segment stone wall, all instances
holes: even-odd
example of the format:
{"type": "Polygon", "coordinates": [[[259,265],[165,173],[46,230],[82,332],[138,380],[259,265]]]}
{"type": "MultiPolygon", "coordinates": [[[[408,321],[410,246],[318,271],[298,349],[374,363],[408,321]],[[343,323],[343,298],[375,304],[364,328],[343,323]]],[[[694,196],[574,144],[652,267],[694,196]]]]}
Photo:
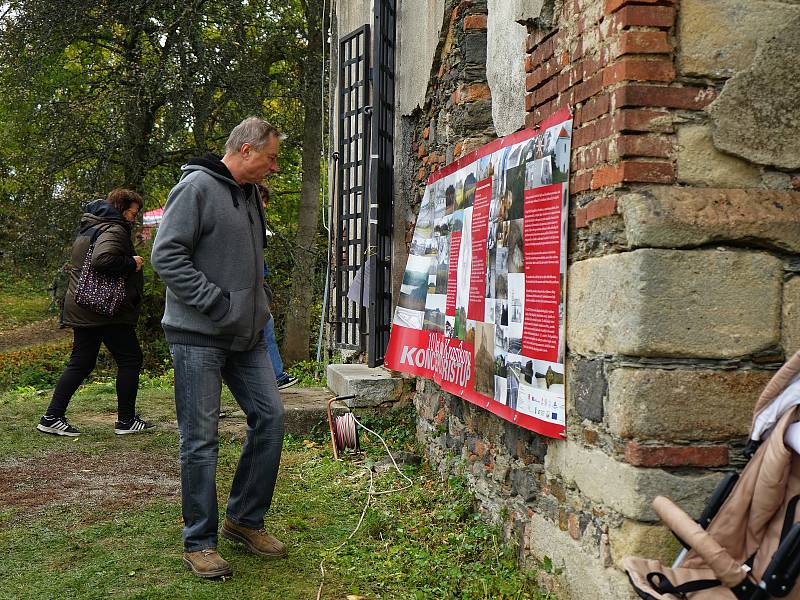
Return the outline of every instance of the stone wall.
{"type": "MultiPolygon", "coordinates": [[[[649,503],[656,494],[667,494],[695,515],[724,472],[741,466],[740,450],[749,429],[754,400],[786,355],[800,348],[800,117],[796,98],[800,97],[800,5],[795,1],[739,0],[551,0],[537,3],[538,14],[527,16],[528,37],[516,60],[524,61],[526,126],[534,127],[558,108],[572,107],[575,121],[571,181],[567,327],[567,441],[550,440],[519,428],[442,391],[429,381],[417,381],[418,434],[441,473],[466,472],[481,506],[517,544],[522,563],[548,556],[562,570],[563,597],[600,600],[633,597],[618,562],[628,553],[671,560],[678,544],[657,522],[649,503]]],[[[487,1],[448,1],[424,106],[413,115],[411,158],[416,170],[415,200],[417,204],[427,177],[443,165],[494,138],[498,129],[492,119],[492,92],[486,76],[487,1]]]]}

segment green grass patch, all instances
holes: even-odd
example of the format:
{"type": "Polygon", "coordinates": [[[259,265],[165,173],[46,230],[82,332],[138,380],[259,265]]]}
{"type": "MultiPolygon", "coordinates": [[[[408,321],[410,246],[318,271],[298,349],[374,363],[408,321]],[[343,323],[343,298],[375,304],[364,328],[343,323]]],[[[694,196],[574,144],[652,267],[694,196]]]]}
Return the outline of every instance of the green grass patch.
{"type": "Polygon", "coordinates": [[[29,277],[18,277],[10,274],[6,274],[0,277],[0,331],[19,327],[28,323],[39,321],[55,314],[49,310],[51,302],[48,290],[48,285],[29,277]]]}
{"type": "MultiPolygon", "coordinates": [[[[106,505],[98,501],[99,488],[76,502],[47,505],[32,514],[29,506],[0,506],[0,553],[5,557],[0,576],[0,598],[35,599],[61,597],[147,599],[315,599],[320,580],[319,565],[324,558],[325,574],[322,597],[342,599],[349,593],[371,599],[397,598],[420,599],[545,599],[530,573],[522,573],[515,568],[514,549],[501,545],[497,529],[483,522],[473,509],[473,501],[462,479],[443,481],[425,466],[404,468],[414,485],[409,489],[374,497],[357,534],[346,540],[359,521],[370,480],[368,467],[386,454],[377,439],[363,438],[366,455],[350,455],[343,461],[334,461],[326,443],[287,436],[276,493],[266,524],[290,549],[288,559],[268,560],[253,556],[220,537],[219,550],[233,564],[234,576],[227,581],[203,581],[190,574],[181,563],[180,508],[178,499],[155,492],[131,504],[106,505]]],[[[0,395],[3,418],[0,453],[4,458],[43,462],[56,480],[59,466],[51,462],[65,453],[79,461],[123,460],[126,452],[151,457],[141,469],[151,470],[155,476],[175,478],[178,446],[172,390],[158,382],[139,391],[138,412],[160,424],[155,434],[116,437],[111,430],[116,403],[111,380],[82,387],[70,405],[69,419],[85,433],[74,441],[43,435],[33,429],[50,396],[23,389],[0,395]]],[[[218,478],[220,509],[224,504],[244,436],[244,419],[226,418],[221,428],[218,478]]],[[[393,449],[410,448],[414,436],[405,431],[414,418],[403,410],[392,419],[373,420],[368,426],[387,436],[393,449]]],[[[405,481],[392,471],[375,477],[376,490],[397,490],[405,481]]],[[[53,481],[24,482],[40,486],[42,499],[53,497],[53,481]]],[[[236,406],[226,393],[222,409],[236,406]]],[[[89,490],[96,471],[85,473],[89,490]]],[[[112,464],[112,472],[124,471],[125,464],[112,464]]]]}

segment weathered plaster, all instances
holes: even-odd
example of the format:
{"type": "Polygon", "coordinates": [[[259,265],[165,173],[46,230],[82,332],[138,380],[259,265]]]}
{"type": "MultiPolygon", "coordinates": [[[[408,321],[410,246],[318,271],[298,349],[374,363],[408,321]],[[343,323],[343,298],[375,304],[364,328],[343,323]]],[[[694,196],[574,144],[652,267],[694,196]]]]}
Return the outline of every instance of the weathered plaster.
{"type": "Polygon", "coordinates": [[[398,7],[396,84],[396,108],[398,116],[407,116],[424,103],[427,88],[431,73],[434,56],[438,43],[444,16],[444,0],[401,0],[398,7]]]}
{"type": "Polygon", "coordinates": [[[356,2],[340,2],[337,6],[337,23],[338,39],[343,37],[364,24],[368,24],[372,25],[373,5],[371,0],[356,2]]]}
{"type": "Polygon", "coordinates": [[[538,16],[543,4],[543,0],[488,0],[487,38],[487,56],[486,75],[492,95],[492,115],[497,136],[508,135],[524,126],[525,116],[525,74],[523,62],[520,58],[527,35],[527,27],[518,23],[538,16]]]}

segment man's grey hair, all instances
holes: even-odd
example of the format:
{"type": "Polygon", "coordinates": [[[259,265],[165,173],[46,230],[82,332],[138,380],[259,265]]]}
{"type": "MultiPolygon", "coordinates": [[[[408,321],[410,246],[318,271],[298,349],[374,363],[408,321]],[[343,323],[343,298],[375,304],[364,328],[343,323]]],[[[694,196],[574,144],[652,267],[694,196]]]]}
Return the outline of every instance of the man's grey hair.
{"type": "Polygon", "coordinates": [[[258,152],[269,141],[270,137],[274,136],[281,140],[285,137],[272,125],[260,117],[250,116],[245,119],[232,130],[225,144],[225,152],[229,154],[235,153],[239,151],[244,143],[248,143],[258,152]]]}

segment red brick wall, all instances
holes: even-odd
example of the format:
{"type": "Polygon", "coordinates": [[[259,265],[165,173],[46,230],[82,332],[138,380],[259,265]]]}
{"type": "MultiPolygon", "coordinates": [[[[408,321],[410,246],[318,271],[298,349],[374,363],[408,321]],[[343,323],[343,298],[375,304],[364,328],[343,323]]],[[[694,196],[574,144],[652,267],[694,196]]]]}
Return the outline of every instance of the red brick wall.
{"type": "Polygon", "coordinates": [[[526,126],[534,127],[550,114],[561,108],[570,107],[574,110],[574,131],[570,191],[578,197],[574,227],[583,228],[593,219],[614,214],[616,207],[614,189],[621,184],[634,183],[670,184],[675,182],[675,150],[671,114],[677,111],[699,111],[714,100],[714,88],[676,78],[674,42],[676,7],[671,0],[648,1],[608,0],[603,4],[594,0],[565,0],[559,29],[549,32],[534,32],[529,35],[526,50],[526,126]]]}

